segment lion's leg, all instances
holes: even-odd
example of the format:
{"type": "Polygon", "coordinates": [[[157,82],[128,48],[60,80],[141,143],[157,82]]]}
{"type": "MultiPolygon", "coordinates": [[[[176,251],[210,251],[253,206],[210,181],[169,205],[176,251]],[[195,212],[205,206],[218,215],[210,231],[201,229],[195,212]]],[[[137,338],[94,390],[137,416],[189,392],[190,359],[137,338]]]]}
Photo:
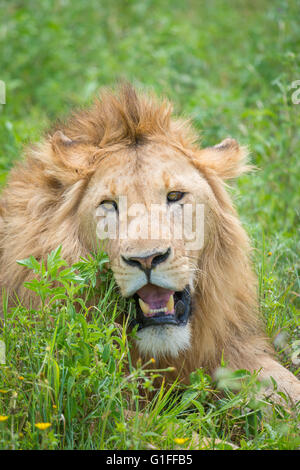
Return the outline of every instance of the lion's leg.
{"type": "Polygon", "coordinates": [[[267,388],[266,392],[271,394],[276,401],[282,401],[279,396],[275,391],[271,378],[273,378],[277,385],[277,391],[282,392],[289,398],[292,405],[300,401],[300,380],[291,372],[274,359],[274,351],[265,340],[256,337],[255,339],[250,338],[241,345],[241,342],[233,344],[223,353],[230,369],[245,369],[251,372],[258,372],[258,379],[267,384],[267,388]]]}
{"type": "Polygon", "coordinates": [[[291,400],[292,404],[297,403],[300,399],[300,381],[288,370],[280,364],[270,356],[266,355],[262,355],[257,358],[257,364],[251,367],[252,370],[260,370],[259,377],[261,380],[265,380],[271,382],[270,378],[272,377],[277,384],[278,390],[284,392],[291,400]]]}
{"type": "Polygon", "coordinates": [[[274,401],[283,403],[282,398],[277,394],[271,379],[272,377],[274,379],[277,385],[277,392],[283,392],[289,398],[292,405],[300,401],[300,380],[278,362],[272,358],[271,354],[253,354],[253,349],[247,360],[242,354],[238,361],[235,354],[235,360],[228,360],[229,368],[236,369],[244,368],[252,372],[258,371],[258,379],[266,383],[267,387],[262,394],[271,396],[274,401]]]}

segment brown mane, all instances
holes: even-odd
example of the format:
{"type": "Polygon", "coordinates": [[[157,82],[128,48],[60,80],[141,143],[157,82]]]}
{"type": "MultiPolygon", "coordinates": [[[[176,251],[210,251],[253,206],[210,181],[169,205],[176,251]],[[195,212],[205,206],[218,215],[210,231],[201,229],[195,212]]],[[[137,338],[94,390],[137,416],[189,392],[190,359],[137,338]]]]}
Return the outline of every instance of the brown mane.
{"type": "Polygon", "coordinates": [[[142,144],[149,138],[156,136],[169,138],[171,134],[175,134],[179,140],[184,138],[191,142],[197,139],[196,135],[192,132],[187,120],[173,119],[171,103],[167,99],[159,100],[154,94],[144,93],[137,94],[134,88],[129,84],[123,84],[115,91],[111,89],[103,89],[91,108],[73,113],[66,123],[58,122],[52,131],[60,130],[74,141],[91,144],[100,149],[106,149],[116,145],[128,146],[142,144]]]}

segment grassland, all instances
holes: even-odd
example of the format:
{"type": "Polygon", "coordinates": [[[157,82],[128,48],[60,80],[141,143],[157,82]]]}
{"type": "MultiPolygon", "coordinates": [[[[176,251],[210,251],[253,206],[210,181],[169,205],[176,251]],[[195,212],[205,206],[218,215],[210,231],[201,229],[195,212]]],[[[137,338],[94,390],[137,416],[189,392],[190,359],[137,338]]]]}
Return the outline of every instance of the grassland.
{"type": "MultiPolygon", "coordinates": [[[[300,105],[293,104],[291,83],[300,79],[300,56],[299,1],[213,0],[208,2],[192,0],[92,1],[75,0],[0,1],[0,79],[6,83],[6,104],[0,107],[0,185],[4,185],[10,168],[21,156],[25,144],[38,140],[53,120],[66,114],[73,107],[89,104],[101,85],[110,85],[120,78],[125,78],[166,95],[174,101],[177,112],[192,116],[204,145],[213,145],[229,135],[250,146],[253,162],[260,170],[240,178],[231,190],[243,222],[252,239],[254,248],[253,258],[259,279],[261,311],[269,338],[275,343],[279,359],[296,374],[300,373],[299,267],[299,249],[300,105]]],[[[210,377],[200,370],[192,378],[191,388],[184,390],[162,390],[148,407],[146,416],[126,420],[128,401],[138,403],[139,384],[151,390],[152,383],[147,376],[147,365],[136,367],[127,378],[124,372],[128,357],[128,337],[112,325],[112,319],[122,307],[122,299],[118,298],[111,277],[106,274],[98,305],[88,323],[85,305],[80,316],[74,309],[74,300],[79,292],[89,296],[97,274],[106,259],[100,254],[80,264],[81,278],[70,268],[59,291],[55,291],[54,282],[59,275],[57,269],[62,263],[58,252],[51,255],[47,272],[32,260],[26,264],[40,275],[39,295],[48,300],[60,294],[62,304],[60,309],[28,310],[21,306],[5,313],[6,321],[0,336],[6,343],[7,365],[0,365],[0,448],[19,449],[164,449],[198,447],[191,438],[196,432],[209,448],[274,449],[294,449],[299,447],[299,417],[283,408],[257,398],[258,384],[255,377],[242,372],[227,378],[224,397],[217,397],[210,377]],[[38,429],[37,423],[51,423],[47,429],[38,429]],[[238,387],[234,394],[231,388],[232,380],[238,387]]]]}

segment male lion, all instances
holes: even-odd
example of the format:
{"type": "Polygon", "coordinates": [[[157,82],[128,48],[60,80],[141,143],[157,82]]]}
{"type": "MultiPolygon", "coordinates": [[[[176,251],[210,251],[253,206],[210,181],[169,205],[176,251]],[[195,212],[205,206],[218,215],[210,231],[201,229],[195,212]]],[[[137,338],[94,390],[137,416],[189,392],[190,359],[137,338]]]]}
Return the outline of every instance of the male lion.
{"type": "Polygon", "coordinates": [[[117,92],[103,91],[90,109],[73,114],[67,122],[59,124],[42,142],[29,149],[25,160],[13,169],[1,201],[0,247],[1,251],[0,286],[27,302],[30,294],[22,286],[29,273],[15,261],[33,255],[39,260],[61,244],[63,256],[70,264],[93,251],[99,242],[99,221],[104,219],[116,227],[116,235],[104,240],[113,272],[122,296],[136,298],[138,332],[133,348],[133,357],[156,358],[156,367],[175,366],[176,371],[167,378],[173,380],[179,372],[181,380],[187,384],[191,371],[201,367],[211,374],[219,367],[223,356],[229,367],[260,371],[260,378],[274,377],[279,390],[285,391],[294,403],[300,399],[300,383],[294,375],[273,359],[272,350],[262,332],[257,312],[256,280],[249,262],[249,242],[226,191],[224,180],[236,177],[249,168],[246,163],[247,151],[232,139],[226,139],[217,146],[201,149],[196,143],[196,137],[189,122],[173,117],[169,103],[144,94],[137,94],[130,85],[124,85],[117,92]],[[191,209],[188,222],[199,231],[196,218],[203,214],[204,237],[198,244],[191,243],[190,233],[174,236],[188,205],[191,209]],[[127,218],[144,231],[144,236],[120,235],[122,222],[127,218]],[[163,209],[155,222],[156,235],[151,237],[152,208],[163,209]],[[197,207],[204,207],[204,211],[197,213],[197,207]],[[126,211],[121,201],[126,200],[126,211]]]}

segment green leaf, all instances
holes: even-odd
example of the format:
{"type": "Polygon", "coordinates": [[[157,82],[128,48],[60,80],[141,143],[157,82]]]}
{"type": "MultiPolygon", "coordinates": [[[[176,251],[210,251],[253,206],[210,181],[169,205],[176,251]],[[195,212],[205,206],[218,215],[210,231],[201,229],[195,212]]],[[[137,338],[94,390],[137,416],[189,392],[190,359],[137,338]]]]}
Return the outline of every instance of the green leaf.
{"type": "Polygon", "coordinates": [[[32,270],[36,273],[39,273],[41,268],[39,263],[32,255],[26,259],[20,260],[15,261],[20,265],[24,266],[32,270]]]}

